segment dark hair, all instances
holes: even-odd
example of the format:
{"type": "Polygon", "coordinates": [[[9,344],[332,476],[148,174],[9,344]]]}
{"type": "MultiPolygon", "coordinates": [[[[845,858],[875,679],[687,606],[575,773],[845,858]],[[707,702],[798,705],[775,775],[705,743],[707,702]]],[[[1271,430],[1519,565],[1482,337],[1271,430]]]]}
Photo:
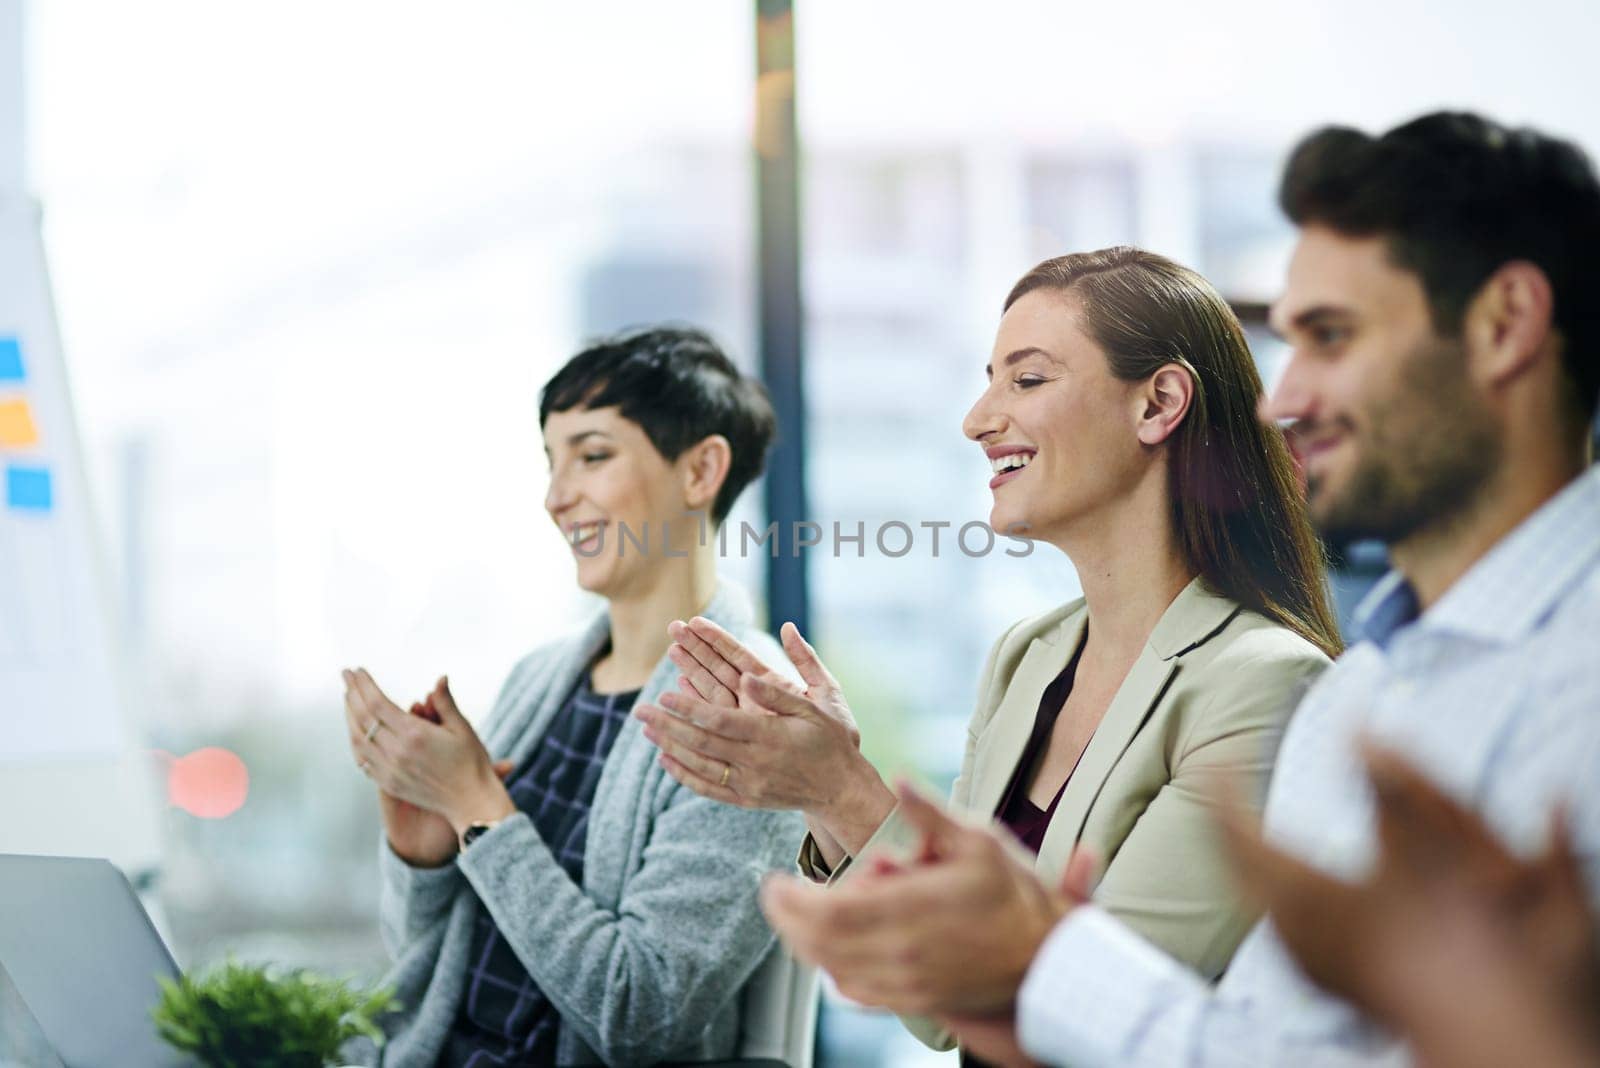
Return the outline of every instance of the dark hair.
{"type": "Polygon", "coordinates": [[[1590,161],[1579,147],[1528,128],[1509,129],[1473,113],[1439,112],[1419,117],[1376,138],[1347,127],[1327,127],[1310,134],[1292,152],[1278,194],[1283,211],[1298,226],[1317,222],[1349,236],[1385,236],[1393,263],[1418,275],[1427,295],[1435,330],[1448,338],[1458,335],[1467,305],[1492,273],[1510,260],[1527,260],[1543,270],[1553,291],[1553,319],[1563,341],[1562,361],[1575,390],[1576,410],[1587,423],[1600,403],[1600,300],[1600,184],[1590,161]]]}
{"type": "Polygon", "coordinates": [[[653,326],[626,331],[594,341],[573,357],[547,382],[541,394],[539,418],[542,429],[552,412],[617,406],[622,416],[639,425],[658,452],[671,463],[686,449],[710,435],[719,434],[729,441],[731,456],[728,474],[712,506],[712,520],[721,523],[742,491],[761,473],[776,430],[776,418],[764,387],[754,379],[743,375],[714,341],[702,330],[676,326],[653,326]]]}
{"type": "Polygon", "coordinates": [[[1140,381],[1175,363],[1188,371],[1195,384],[1191,408],[1170,442],[1169,483],[1173,528],[1188,564],[1214,590],[1294,631],[1333,657],[1343,648],[1324,580],[1325,557],[1311,526],[1284,435],[1256,418],[1256,405],[1264,389],[1242,329],[1231,308],[1199,274],[1164,257],[1137,248],[1117,247],[1048,259],[1026,274],[1006,297],[1006,310],[1027,293],[1042,289],[1070,293],[1081,309],[1084,330],[1104,352],[1112,374],[1125,381],[1140,381]]]}

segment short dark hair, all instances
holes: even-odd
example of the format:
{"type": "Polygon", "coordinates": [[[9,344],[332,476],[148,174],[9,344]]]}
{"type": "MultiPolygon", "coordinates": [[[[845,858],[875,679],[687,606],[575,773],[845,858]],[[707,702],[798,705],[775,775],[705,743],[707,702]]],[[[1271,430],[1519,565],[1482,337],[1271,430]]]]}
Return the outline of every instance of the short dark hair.
{"type": "Polygon", "coordinates": [[[679,325],[637,328],[595,340],[567,362],[546,384],[541,392],[539,417],[541,430],[552,413],[579,408],[593,409],[617,406],[622,416],[639,425],[658,452],[671,463],[688,448],[712,434],[721,434],[730,444],[731,457],[728,474],[712,506],[712,520],[721,523],[742,491],[761,473],[776,430],[776,418],[766,391],[759,382],[743,374],[709,335],[698,329],[679,325]]]}
{"type": "Polygon", "coordinates": [[[1437,333],[1457,336],[1468,304],[1494,270],[1513,260],[1527,260],[1542,269],[1553,290],[1553,320],[1564,342],[1562,358],[1584,420],[1592,419],[1600,402],[1600,215],[1600,184],[1588,156],[1575,145],[1528,128],[1507,128],[1475,113],[1437,112],[1412,120],[1377,137],[1346,127],[1330,126],[1310,134],[1293,150],[1280,185],[1279,206],[1296,225],[1322,224],[1348,236],[1386,236],[1392,263],[1420,276],[1437,333]]]}

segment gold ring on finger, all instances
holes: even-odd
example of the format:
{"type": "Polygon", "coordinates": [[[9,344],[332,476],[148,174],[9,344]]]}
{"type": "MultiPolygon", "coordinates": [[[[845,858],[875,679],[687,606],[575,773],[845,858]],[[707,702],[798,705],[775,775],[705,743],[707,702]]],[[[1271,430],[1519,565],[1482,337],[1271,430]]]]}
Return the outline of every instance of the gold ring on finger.
{"type": "Polygon", "coordinates": [[[731,764],[725,764],[724,769],[719,784],[722,787],[727,787],[730,774],[731,774],[731,764]]]}
{"type": "Polygon", "coordinates": [[[365,732],[365,740],[370,743],[374,738],[383,725],[381,720],[374,719],[365,732]]]}

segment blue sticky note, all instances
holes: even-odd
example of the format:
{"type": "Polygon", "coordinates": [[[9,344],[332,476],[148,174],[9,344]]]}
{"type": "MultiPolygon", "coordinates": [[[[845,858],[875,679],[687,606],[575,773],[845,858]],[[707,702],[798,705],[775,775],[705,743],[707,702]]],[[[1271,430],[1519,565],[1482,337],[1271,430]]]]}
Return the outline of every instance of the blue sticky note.
{"type": "Polygon", "coordinates": [[[46,468],[15,466],[7,466],[6,471],[6,503],[12,509],[31,511],[49,511],[53,506],[53,485],[50,471],[46,468]]]}
{"type": "Polygon", "coordinates": [[[25,378],[19,342],[15,337],[0,337],[0,382],[21,381],[25,378]]]}

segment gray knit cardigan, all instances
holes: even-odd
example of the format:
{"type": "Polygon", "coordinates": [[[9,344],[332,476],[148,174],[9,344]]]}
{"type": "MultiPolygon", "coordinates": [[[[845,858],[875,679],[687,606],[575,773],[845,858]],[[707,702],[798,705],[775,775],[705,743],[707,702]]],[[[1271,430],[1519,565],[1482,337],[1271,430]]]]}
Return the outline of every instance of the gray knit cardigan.
{"type": "MultiPolygon", "coordinates": [[[[412,869],[380,841],[382,939],[395,965],[389,976],[406,1010],[390,1022],[381,1064],[398,1068],[432,1068],[453,1025],[464,993],[475,917],[483,907],[559,1014],[558,1064],[635,1065],[732,1057],[740,1038],[740,990],[777,945],[758,908],[757,891],[764,872],[790,868],[804,829],[795,814],[745,810],[700,798],[665,774],[638,721],[630,718],[613,745],[597,787],[588,828],[581,888],[565,873],[526,815],[517,813],[483,835],[452,864],[436,869],[412,869]]],[[[519,763],[532,752],[580,676],[607,641],[610,618],[601,612],[579,635],[541,647],[514,667],[486,724],[485,741],[490,753],[519,763]]],[[[704,614],[739,637],[770,665],[789,667],[775,641],[755,629],[743,592],[723,581],[704,614]]],[[[638,699],[649,702],[676,685],[679,672],[663,657],[638,699]]],[[[352,1063],[376,1063],[369,1043],[345,1050],[352,1063]]]]}

